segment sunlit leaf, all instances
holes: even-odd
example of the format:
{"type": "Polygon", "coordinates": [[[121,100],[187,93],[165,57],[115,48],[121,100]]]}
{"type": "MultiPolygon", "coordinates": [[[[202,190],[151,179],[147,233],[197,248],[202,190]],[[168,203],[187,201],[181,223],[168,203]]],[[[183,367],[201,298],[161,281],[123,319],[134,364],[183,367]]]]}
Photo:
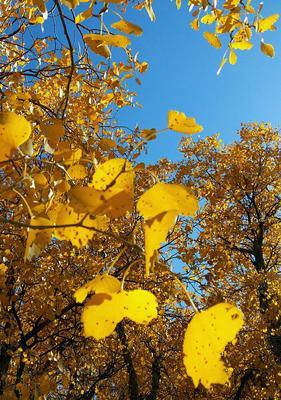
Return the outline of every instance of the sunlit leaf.
{"type": "Polygon", "coordinates": [[[120,31],[127,34],[133,34],[138,36],[142,34],[143,32],[143,31],[139,26],[132,23],[123,19],[119,20],[119,21],[112,24],[111,23],[111,27],[120,31]]]}
{"type": "Polygon", "coordinates": [[[208,42],[211,45],[216,48],[221,48],[222,44],[221,44],[220,40],[217,35],[207,31],[203,33],[204,37],[208,42]]]}
{"type": "Polygon", "coordinates": [[[81,303],[85,300],[88,294],[92,292],[96,294],[99,293],[105,293],[110,294],[119,292],[121,289],[121,284],[119,280],[111,275],[103,274],[104,275],[99,275],[92,280],[88,282],[77,290],[74,295],[76,302],[81,303]]]}
{"type": "Polygon", "coordinates": [[[195,388],[199,385],[200,381],[208,390],[212,384],[223,384],[227,383],[231,374],[231,369],[228,370],[221,359],[222,352],[227,344],[234,341],[236,336],[243,324],[243,315],[241,311],[231,304],[225,303],[220,303],[204,311],[197,313],[193,318],[189,324],[185,334],[183,347],[184,357],[184,362],[188,375],[192,378],[195,388]]]}
{"type": "Polygon", "coordinates": [[[14,112],[0,112],[0,139],[1,143],[0,150],[0,161],[3,161],[9,159],[14,151],[22,144],[27,141],[31,133],[31,125],[23,116],[15,114],[14,112]]]}
{"type": "Polygon", "coordinates": [[[274,57],[275,55],[275,50],[273,46],[274,45],[268,44],[270,43],[266,43],[262,40],[260,43],[260,48],[263,53],[267,56],[270,57],[274,57]]]}
{"type": "Polygon", "coordinates": [[[201,132],[203,130],[202,126],[197,124],[195,118],[189,117],[188,117],[182,112],[175,111],[171,109],[168,113],[168,128],[177,132],[188,134],[192,134],[201,132]]]}

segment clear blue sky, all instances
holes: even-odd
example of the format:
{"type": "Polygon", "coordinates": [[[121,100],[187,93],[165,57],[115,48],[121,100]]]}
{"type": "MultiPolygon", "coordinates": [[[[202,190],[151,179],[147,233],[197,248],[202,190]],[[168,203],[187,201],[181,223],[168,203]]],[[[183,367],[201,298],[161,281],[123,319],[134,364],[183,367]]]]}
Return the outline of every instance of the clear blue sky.
{"type": "MultiPolygon", "coordinates": [[[[138,101],[143,105],[142,109],[124,109],[119,116],[122,122],[132,127],[137,123],[142,127],[148,128],[153,127],[160,129],[167,125],[166,119],[168,109],[176,109],[196,118],[199,123],[205,127],[200,137],[219,132],[224,142],[228,143],[234,140],[241,122],[259,121],[268,122],[279,128],[281,124],[281,33],[280,21],[277,25],[280,31],[265,33],[264,40],[273,44],[276,50],[276,57],[272,59],[266,57],[260,52],[258,39],[254,41],[254,48],[250,51],[238,52],[238,63],[234,66],[226,64],[220,76],[215,75],[226,47],[219,50],[213,48],[203,39],[202,32],[195,32],[189,27],[190,17],[185,6],[178,12],[174,2],[167,0],[154,0],[154,6],[157,18],[156,22],[152,23],[147,16],[145,11],[141,12],[132,10],[127,13],[126,19],[138,24],[143,28],[144,32],[141,37],[132,37],[132,47],[135,52],[139,50],[139,59],[149,61],[149,71],[142,76],[142,86],[135,86],[138,93],[138,101]]],[[[179,159],[180,155],[177,148],[181,135],[174,132],[161,134],[155,141],[149,143],[149,153],[144,159],[148,162],[153,162],[162,157],[174,160],[179,159]]],[[[266,16],[274,12],[281,12],[281,2],[275,0],[266,2],[262,13],[266,16]]]]}

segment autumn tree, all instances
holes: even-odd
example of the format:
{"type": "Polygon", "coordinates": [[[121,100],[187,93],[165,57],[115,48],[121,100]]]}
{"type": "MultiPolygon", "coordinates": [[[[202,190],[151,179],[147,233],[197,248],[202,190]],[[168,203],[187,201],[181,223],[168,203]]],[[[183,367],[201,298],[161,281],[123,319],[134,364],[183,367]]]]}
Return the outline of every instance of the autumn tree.
{"type": "MultiPolygon", "coordinates": [[[[124,19],[127,6],[146,10],[151,19],[155,19],[152,2],[112,0],[105,2],[70,0],[3,0],[0,5],[0,64],[1,68],[0,157],[1,312],[0,337],[0,395],[3,400],[26,399],[116,399],[149,400],[217,397],[252,398],[276,398],[277,362],[280,356],[278,301],[278,166],[277,133],[268,126],[243,127],[241,143],[221,148],[215,137],[197,142],[187,141],[183,144],[184,162],[178,166],[161,159],[156,165],[145,165],[137,160],[147,142],[164,131],[126,127],[118,125],[118,109],[135,105],[135,94],[130,91],[130,80],[134,78],[138,84],[148,65],[129,49],[133,35],[142,35],[141,27],[124,19]],[[233,342],[243,324],[242,310],[245,316],[245,324],[238,338],[237,347],[229,346],[224,364],[220,357],[228,343],[233,342]],[[179,273],[172,272],[171,261],[177,257],[186,264],[179,273]],[[230,380],[231,386],[222,386],[230,380]]],[[[219,37],[230,38],[227,49],[231,65],[237,60],[235,50],[251,49],[250,37],[273,29],[279,15],[263,16],[261,4],[253,7],[250,1],[209,2],[196,0],[188,2],[193,16],[192,27],[199,30],[200,23],[214,26],[214,32],[204,33],[205,38],[216,48],[222,47],[219,37]]],[[[189,135],[201,132],[202,126],[182,112],[168,111],[167,129],[189,135]]],[[[274,56],[274,49],[263,41],[261,47],[265,55],[274,56]]],[[[226,61],[224,55],[220,70],[226,61]]]]}
{"type": "MultiPolygon", "coordinates": [[[[216,135],[197,142],[186,140],[181,143],[184,159],[178,169],[178,179],[194,188],[204,204],[194,223],[195,238],[189,237],[189,246],[179,243],[178,248],[182,261],[187,264],[186,280],[193,281],[194,289],[207,294],[204,298],[208,305],[223,301],[230,301],[240,305],[245,315],[245,327],[238,344],[230,358],[239,366],[233,376],[234,385],[231,391],[234,399],[244,398],[267,399],[278,398],[280,379],[279,371],[281,359],[280,288],[280,137],[278,131],[266,124],[242,125],[239,141],[225,147],[216,135]]],[[[186,225],[186,232],[190,232],[190,226],[186,225]]]]}

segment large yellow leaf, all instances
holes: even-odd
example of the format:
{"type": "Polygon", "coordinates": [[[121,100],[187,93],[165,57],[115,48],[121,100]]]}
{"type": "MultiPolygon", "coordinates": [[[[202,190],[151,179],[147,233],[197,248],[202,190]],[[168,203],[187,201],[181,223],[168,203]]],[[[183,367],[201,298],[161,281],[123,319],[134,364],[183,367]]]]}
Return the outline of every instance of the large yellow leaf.
{"type": "Polygon", "coordinates": [[[193,216],[198,208],[198,201],[188,188],[181,185],[175,184],[158,183],[142,195],[137,202],[137,209],[144,218],[145,222],[144,224],[146,265],[146,275],[149,275],[150,269],[154,267],[154,264],[157,259],[157,251],[161,244],[161,243],[165,241],[169,230],[173,225],[178,214],[181,214],[187,216],[193,216]]]}
{"type": "Polygon", "coordinates": [[[179,184],[158,183],[145,192],[139,199],[137,203],[137,209],[146,221],[164,212],[176,210],[178,214],[194,216],[198,208],[198,201],[189,188],[179,184]]]}
{"type": "Polygon", "coordinates": [[[221,48],[222,44],[221,44],[220,40],[217,35],[207,31],[203,33],[204,37],[208,42],[211,45],[216,48],[221,48]]]}
{"type": "MultiPolygon", "coordinates": [[[[78,213],[70,206],[65,204],[61,204],[55,211],[52,217],[55,217],[54,222],[55,225],[72,225],[79,224],[83,219],[83,225],[91,228],[95,228],[103,230],[107,229],[108,222],[105,216],[98,216],[94,219],[92,219],[88,216],[84,219],[85,215],[82,213],[78,213]]],[[[94,230],[89,229],[79,226],[70,226],[68,227],[59,227],[55,229],[54,234],[55,237],[61,240],[67,240],[71,241],[72,245],[79,248],[86,245],[90,239],[94,236],[94,230]]]]}
{"type": "Polygon", "coordinates": [[[165,242],[167,235],[169,231],[173,226],[175,222],[178,212],[176,211],[169,211],[161,214],[147,221],[144,225],[145,247],[145,260],[146,275],[149,275],[150,270],[154,271],[154,265],[158,258],[158,250],[162,243],[165,242]]]}
{"type": "Polygon", "coordinates": [[[223,384],[227,383],[231,374],[231,370],[226,367],[221,359],[221,355],[226,345],[230,342],[234,342],[236,336],[243,324],[243,315],[241,311],[231,304],[225,303],[220,303],[204,311],[197,313],[193,318],[189,324],[185,334],[183,347],[184,357],[184,363],[187,373],[192,378],[195,388],[199,385],[200,381],[208,390],[212,384],[223,384]]]}
{"type": "Polygon", "coordinates": [[[107,161],[99,165],[93,176],[91,184],[88,186],[93,186],[95,189],[103,191],[107,189],[110,186],[115,183],[116,179],[124,172],[128,170],[132,170],[131,164],[122,158],[116,158],[107,161]]]}
{"type": "Polygon", "coordinates": [[[124,309],[119,294],[114,294],[110,295],[105,293],[100,293],[93,296],[86,304],[84,308],[82,313],[81,320],[84,326],[84,333],[85,337],[93,337],[98,340],[102,339],[112,334],[115,329],[117,324],[123,319],[124,315],[124,309]]]}
{"type": "Polygon", "coordinates": [[[156,298],[152,293],[146,290],[136,289],[137,290],[125,291],[120,292],[120,296],[124,305],[124,316],[139,324],[147,324],[153,319],[157,317],[157,306],[158,306],[156,298]]]}
{"type": "Polygon", "coordinates": [[[125,48],[130,44],[130,40],[126,36],[120,35],[115,35],[107,34],[103,35],[99,34],[87,34],[83,36],[83,37],[86,43],[88,44],[92,42],[96,42],[97,41],[104,45],[113,46],[118,47],[125,48]]]}
{"type": "Polygon", "coordinates": [[[127,34],[133,34],[138,36],[142,34],[143,32],[143,31],[139,26],[132,23],[123,19],[120,20],[112,24],[111,23],[111,27],[120,31],[127,34]]]}
{"type": "Polygon", "coordinates": [[[9,159],[14,151],[22,144],[27,141],[30,136],[31,132],[31,125],[23,116],[15,114],[14,112],[0,112],[0,140],[1,144],[0,149],[0,162],[9,159]]]}
{"type": "Polygon", "coordinates": [[[110,294],[119,292],[121,289],[121,284],[119,280],[111,275],[105,274],[97,276],[92,280],[88,282],[81,287],[76,291],[74,295],[76,302],[81,303],[84,301],[89,293],[94,292],[95,294],[100,293],[105,293],[110,294]]]}
{"type": "Polygon", "coordinates": [[[173,111],[175,110],[170,110],[168,113],[168,128],[177,132],[189,134],[199,133],[203,130],[202,126],[197,124],[195,119],[191,117],[187,117],[183,112],[173,111]]]}
{"type": "Polygon", "coordinates": [[[153,318],[157,317],[157,301],[154,295],[148,291],[144,290],[134,290],[132,291],[123,291],[116,293],[99,293],[94,295],[86,304],[81,317],[84,327],[84,335],[87,337],[91,336],[98,340],[107,337],[113,333],[117,324],[122,321],[122,319],[126,317],[138,323],[145,324],[149,323],[153,318]]]}

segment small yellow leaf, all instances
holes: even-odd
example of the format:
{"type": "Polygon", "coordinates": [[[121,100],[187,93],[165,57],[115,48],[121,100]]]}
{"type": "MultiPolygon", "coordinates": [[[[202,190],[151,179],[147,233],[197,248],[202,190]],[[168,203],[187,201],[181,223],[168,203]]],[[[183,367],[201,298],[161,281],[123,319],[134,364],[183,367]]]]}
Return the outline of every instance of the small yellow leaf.
{"type": "Polygon", "coordinates": [[[96,294],[99,293],[105,293],[110,294],[119,292],[121,289],[121,285],[120,281],[116,278],[112,276],[107,274],[97,276],[92,280],[88,282],[81,287],[76,291],[74,295],[76,302],[81,303],[85,300],[88,294],[92,292],[96,294]]]}
{"type": "Polygon", "coordinates": [[[0,149],[0,162],[9,159],[14,151],[22,144],[27,141],[30,136],[31,132],[31,125],[23,116],[15,114],[14,112],[0,112],[0,140],[1,144],[0,149]]]}
{"type": "Polygon", "coordinates": [[[260,19],[257,24],[257,31],[261,33],[272,29],[274,24],[275,23],[277,22],[280,16],[279,14],[273,14],[265,18],[260,19]]]}
{"type": "Polygon", "coordinates": [[[199,386],[200,381],[208,390],[212,384],[223,384],[227,383],[231,374],[231,370],[226,368],[221,358],[221,354],[228,343],[234,341],[237,334],[243,325],[243,315],[241,311],[231,304],[225,303],[220,303],[212,307],[195,315],[189,324],[185,334],[183,347],[184,359],[184,363],[187,373],[192,379],[195,387],[199,386]]]}
{"type": "Polygon", "coordinates": [[[229,62],[231,65],[235,65],[237,61],[237,56],[235,52],[231,49],[230,52],[229,58],[229,62]]]}
{"type": "Polygon", "coordinates": [[[242,41],[240,42],[232,42],[230,45],[231,48],[233,49],[246,50],[250,50],[253,46],[253,44],[251,42],[247,41],[242,41]]]}
{"type": "Polygon", "coordinates": [[[76,180],[83,179],[87,176],[87,172],[86,168],[82,165],[81,164],[78,164],[71,166],[68,168],[66,178],[69,179],[76,180]]]}
{"type": "Polygon", "coordinates": [[[201,23],[206,24],[212,24],[216,19],[216,15],[214,14],[208,14],[204,15],[201,19],[201,23]]]}
{"type": "Polygon", "coordinates": [[[221,48],[222,44],[221,44],[220,40],[217,35],[210,32],[206,31],[203,35],[206,40],[207,40],[209,44],[216,48],[221,48]]]}
{"type": "Polygon", "coordinates": [[[111,23],[111,27],[120,31],[127,34],[133,34],[138,36],[142,34],[143,32],[143,31],[139,26],[132,23],[123,19],[119,20],[119,21],[112,24],[111,23]]]}
{"type": "Polygon", "coordinates": [[[125,48],[130,44],[130,40],[126,36],[120,35],[113,35],[107,34],[103,35],[99,34],[87,34],[83,36],[87,44],[95,42],[103,43],[101,44],[105,45],[118,47],[125,48]]]}
{"type": "Polygon", "coordinates": [[[79,13],[75,18],[75,23],[78,24],[79,24],[88,19],[92,17],[92,12],[93,6],[90,6],[88,9],[83,12],[79,13]]]}
{"type": "Polygon", "coordinates": [[[176,4],[178,11],[181,7],[181,0],[176,0],[176,4]]]}
{"type": "Polygon", "coordinates": [[[201,132],[203,130],[202,126],[197,124],[195,118],[189,117],[188,117],[182,112],[175,111],[171,109],[168,113],[168,128],[177,132],[188,134],[192,134],[201,132]]]}
{"type": "Polygon", "coordinates": [[[267,56],[270,57],[274,57],[275,55],[275,51],[274,47],[270,44],[268,43],[264,43],[263,39],[260,43],[260,47],[261,51],[267,56]]]}
{"type": "Polygon", "coordinates": [[[77,7],[79,5],[81,0],[60,0],[62,4],[66,5],[68,8],[73,9],[77,7]]]}

